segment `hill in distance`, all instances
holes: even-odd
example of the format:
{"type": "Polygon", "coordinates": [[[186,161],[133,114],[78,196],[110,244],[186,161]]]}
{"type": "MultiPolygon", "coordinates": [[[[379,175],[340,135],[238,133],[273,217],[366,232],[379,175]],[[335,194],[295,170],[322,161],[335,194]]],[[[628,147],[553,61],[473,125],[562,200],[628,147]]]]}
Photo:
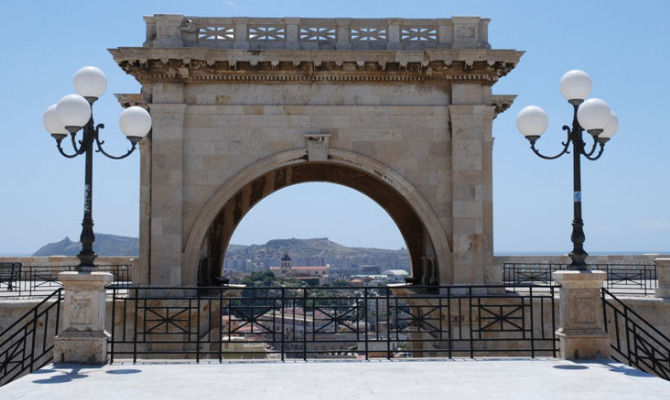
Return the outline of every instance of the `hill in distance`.
{"type": "MultiPolygon", "coordinates": [[[[406,249],[394,250],[370,248],[349,247],[338,244],[326,238],[298,239],[293,238],[271,240],[264,244],[256,245],[240,245],[230,244],[226,252],[225,261],[226,268],[244,270],[249,263],[266,268],[273,265],[279,265],[281,257],[286,253],[291,256],[294,265],[316,265],[329,264],[334,268],[347,268],[352,266],[373,265],[379,265],[388,268],[396,268],[409,269],[409,255],[406,249]]],[[[138,238],[96,233],[96,239],[94,245],[94,251],[100,256],[123,256],[136,257],[139,253],[138,238]]],[[[35,252],[32,256],[51,256],[56,255],[75,256],[81,251],[81,244],[66,237],[63,240],[45,245],[35,252]]]]}
{"type": "Polygon", "coordinates": [[[344,246],[325,238],[299,239],[294,238],[269,240],[266,244],[245,246],[230,245],[226,254],[225,263],[227,268],[245,270],[250,263],[256,266],[262,266],[266,267],[280,265],[281,258],[285,253],[290,256],[294,265],[319,265],[328,264],[334,269],[356,266],[374,265],[386,268],[398,268],[408,270],[410,264],[408,251],[404,249],[395,250],[371,248],[351,247],[344,246]]]}
{"type": "MultiPolygon", "coordinates": [[[[137,257],[139,254],[138,238],[113,235],[109,234],[95,233],[94,250],[98,256],[120,256],[137,257]]],[[[47,244],[36,251],[32,256],[76,256],[81,250],[81,243],[72,241],[68,236],[60,241],[47,244]]]]}

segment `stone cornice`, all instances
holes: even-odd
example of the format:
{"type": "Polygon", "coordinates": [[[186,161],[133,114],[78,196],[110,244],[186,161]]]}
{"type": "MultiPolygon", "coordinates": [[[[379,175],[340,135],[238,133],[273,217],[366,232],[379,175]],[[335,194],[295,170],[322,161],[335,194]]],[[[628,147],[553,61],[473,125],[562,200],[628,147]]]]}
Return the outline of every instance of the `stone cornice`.
{"type": "Polygon", "coordinates": [[[144,108],[148,108],[142,98],[140,93],[126,93],[122,94],[114,94],[114,95],[119,103],[123,108],[127,108],[133,106],[139,106],[144,108]]]}
{"type": "Polygon", "coordinates": [[[504,112],[511,106],[513,102],[517,95],[491,95],[491,105],[495,107],[495,114],[494,118],[499,114],[504,112]]]}
{"type": "Polygon", "coordinates": [[[157,82],[250,81],[475,81],[492,84],[515,67],[523,52],[514,50],[466,49],[428,49],[420,51],[390,50],[230,50],[199,48],[132,48],[124,47],[109,50],[120,67],[143,84],[157,82]]]}

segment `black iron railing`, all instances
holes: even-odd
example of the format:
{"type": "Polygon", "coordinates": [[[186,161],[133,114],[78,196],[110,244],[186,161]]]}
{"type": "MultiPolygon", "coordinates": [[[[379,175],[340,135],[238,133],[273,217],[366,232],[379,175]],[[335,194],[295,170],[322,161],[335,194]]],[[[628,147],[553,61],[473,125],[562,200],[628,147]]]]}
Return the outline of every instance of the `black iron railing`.
{"type": "MultiPolygon", "coordinates": [[[[636,295],[653,295],[658,284],[655,265],[651,264],[590,264],[587,269],[605,271],[608,275],[604,286],[609,290],[619,294],[636,295]]],[[[569,264],[551,263],[503,263],[503,283],[509,287],[516,287],[531,286],[540,287],[554,284],[552,274],[557,271],[566,270],[569,264]]]]}
{"type": "Polygon", "coordinates": [[[35,371],[53,360],[53,349],[54,337],[58,334],[60,311],[62,296],[62,289],[57,289],[6,329],[0,335],[0,387],[25,374],[35,371]]]}
{"type": "Polygon", "coordinates": [[[611,357],[617,361],[624,363],[667,380],[670,380],[670,339],[630,307],[617,298],[608,290],[603,287],[602,292],[603,307],[606,328],[610,336],[612,353],[611,357]]]}
{"type": "Polygon", "coordinates": [[[554,288],[539,293],[532,288],[522,294],[506,292],[504,287],[465,286],[453,287],[401,289],[385,287],[320,287],[298,288],[278,287],[237,289],[228,287],[204,288],[161,288],[153,287],[111,288],[113,305],[111,323],[107,330],[112,334],[109,346],[110,359],[179,358],[204,359],[257,358],[275,359],[348,358],[445,357],[469,357],[493,355],[555,356],[557,351],[554,288]]]}
{"type": "MultiPolygon", "coordinates": [[[[61,283],[58,280],[58,273],[66,271],[76,271],[76,265],[47,266],[25,266],[20,263],[0,263],[0,298],[7,297],[45,297],[50,295],[56,289],[62,287],[61,283]]],[[[129,264],[99,265],[98,270],[102,272],[109,272],[113,274],[115,284],[126,284],[131,281],[129,264]]]]}

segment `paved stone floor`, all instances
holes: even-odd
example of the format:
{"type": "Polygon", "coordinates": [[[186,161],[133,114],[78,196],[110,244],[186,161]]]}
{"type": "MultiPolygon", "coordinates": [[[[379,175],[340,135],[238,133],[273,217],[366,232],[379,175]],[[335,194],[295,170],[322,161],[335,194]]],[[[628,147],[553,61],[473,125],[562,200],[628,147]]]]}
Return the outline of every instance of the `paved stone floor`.
{"type": "Polygon", "coordinates": [[[42,400],[75,399],[120,399],[124,400],[147,399],[157,400],[180,399],[231,398],[272,400],[279,399],[335,399],[339,400],[378,399],[390,400],[397,399],[516,399],[587,399],[592,400],[635,399],[670,399],[670,383],[617,363],[593,362],[577,363],[553,359],[494,359],[462,360],[370,361],[267,362],[231,362],[222,364],[162,363],[117,363],[98,368],[72,364],[52,365],[0,388],[0,399],[38,399],[42,400]]]}

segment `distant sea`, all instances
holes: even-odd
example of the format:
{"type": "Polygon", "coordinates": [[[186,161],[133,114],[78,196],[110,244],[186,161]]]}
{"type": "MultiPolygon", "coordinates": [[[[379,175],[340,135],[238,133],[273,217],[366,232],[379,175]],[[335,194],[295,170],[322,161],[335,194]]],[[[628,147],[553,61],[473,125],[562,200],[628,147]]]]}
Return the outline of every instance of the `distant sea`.
{"type": "Polygon", "coordinates": [[[32,255],[32,253],[0,253],[0,257],[28,257],[32,255]]]}

